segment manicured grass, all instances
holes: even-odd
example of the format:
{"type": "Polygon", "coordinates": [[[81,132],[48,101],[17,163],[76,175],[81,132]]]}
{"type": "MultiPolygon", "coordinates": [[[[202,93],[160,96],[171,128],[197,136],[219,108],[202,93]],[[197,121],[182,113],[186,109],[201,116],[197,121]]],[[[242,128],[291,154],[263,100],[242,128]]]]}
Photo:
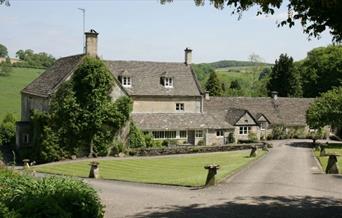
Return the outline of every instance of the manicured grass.
{"type": "MultiPolygon", "coordinates": [[[[103,179],[110,179],[128,181],[147,183],[165,184],[187,186],[200,186],[204,185],[207,173],[207,172],[204,168],[205,165],[214,163],[219,164],[221,168],[218,170],[217,179],[221,180],[248,163],[255,158],[248,158],[249,150],[243,151],[214,153],[210,153],[194,155],[174,156],[147,158],[132,158],[122,159],[100,160],[100,174],[103,179]]],[[[89,160],[84,160],[84,161],[44,165],[35,167],[36,171],[41,172],[66,175],[74,176],[87,177],[89,174],[89,160]]],[[[260,150],[256,158],[262,156],[262,155],[266,153],[260,150]]]]}
{"type": "MultiPolygon", "coordinates": [[[[325,149],[326,151],[326,153],[336,153],[340,155],[338,158],[338,166],[340,170],[340,174],[342,174],[342,148],[342,144],[329,144],[329,146],[325,149]]],[[[326,168],[328,160],[328,156],[320,156],[320,151],[314,151],[315,155],[318,159],[320,162],[323,169],[324,171],[326,168]]]]}
{"type": "Polygon", "coordinates": [[[20,112],[21,102],[20,91],[27,85],[37,77],[38,77],[43,70],[41,69],[16,68],[15,68],[13,70],[9,76],[0,76],[0,120],[2,120],[6,113],[13,113],[18,120],[20,117],[20,112]]]}

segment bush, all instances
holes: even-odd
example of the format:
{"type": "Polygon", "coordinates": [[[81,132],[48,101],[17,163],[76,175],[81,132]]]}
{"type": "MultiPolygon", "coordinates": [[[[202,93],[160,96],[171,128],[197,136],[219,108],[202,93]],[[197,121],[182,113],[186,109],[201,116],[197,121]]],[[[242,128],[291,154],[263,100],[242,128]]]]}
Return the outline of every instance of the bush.
{"type": "Polygon", "coordinates": [[[167,140],[163,140],[161,144],[163,147],[167,147],[169,145],[169,141],[167,140]]]}
{"type": "Polygon", "coordinates": [[[145,137],[141,130],[136,127],[132,121],[130,125],[129,138],[129,146],[135,148],[144,147],[146,146],[145,141],[145,137]]]}
{"type": "Polygon", "coordinates": [[[197,144],[199,146],[204,146],[205,145],[203,140],[199,140],[197,144]]]}
{"type": "Polygon", "coordinates": [[[4,118],[0,126],[0,145],[14,145],[15,141],[15,134],[16,130],[15,123],[16,121],[14,115],[10,113],[8,113],[4,118]]]}
{"type": "Polygon", "coordinates": [[[272,130],[272,139],[285,139],[287,137],[286,130],[285,126],[283,125],[275,125],[272,130]]]}
{"type": "Polygon", "coordinates": [[[228,143],[235,143],[235,140],[234,133],[230,132],[228,136],[228,143]]]}
{"type": "Polygon", "coordinates": [[[5,170],[0,170],[0,207],[2,207],[11,214],[13,210],[20,217],[27,217],[28,214],[32,217],[85,217],[95,218],[104,216],[104,208],[95,190],[82,181],[68,178],[56,177],[48,177],[38,180],[34,179],[31,177],[23,175],[19,175],[11,171],[5,170]]]}
{"type": "Polygon", "coordinates": [[[248,134],[248,138],[250,142],[257,142],[258,140],[256,133],[251,132],[248,134]]]}

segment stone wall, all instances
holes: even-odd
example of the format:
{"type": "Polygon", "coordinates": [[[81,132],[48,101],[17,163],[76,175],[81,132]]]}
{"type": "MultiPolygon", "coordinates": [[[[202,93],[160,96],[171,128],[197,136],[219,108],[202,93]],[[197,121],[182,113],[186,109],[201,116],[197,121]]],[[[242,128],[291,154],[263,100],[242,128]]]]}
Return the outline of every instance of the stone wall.
{"type": "Polygon", "coordinates": [[[31,112],[33,109],[41,111],[47,111],[49,107],[49,100],[50,99],[37,96],[30,95],[22,93],[21,98],[21,121],[29,121],[30,119],[31,112]]]}
{"type": "Polygon", "coordinates": [[[184,113],[200,113],[201,111],[201,98],[199,97],[133,97],[134,102],[133,105],[133,112],[136,113],[177,113],[176,108],[176,103],[184,103],[184,107],[185,109],[184,113]]]}

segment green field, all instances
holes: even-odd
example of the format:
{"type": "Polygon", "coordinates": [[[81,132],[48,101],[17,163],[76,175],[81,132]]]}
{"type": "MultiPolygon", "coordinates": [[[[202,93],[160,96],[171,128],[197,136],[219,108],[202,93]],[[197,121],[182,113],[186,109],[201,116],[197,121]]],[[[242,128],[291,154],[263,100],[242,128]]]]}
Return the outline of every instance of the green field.
{"type": "MultiPolygon", "coordinates": [[[[244,151],[212,153],[179,156],[132,158],[122,159],[100,160],[100,174],[103,179],[108,179],[137,182],[189,186],[201,186],[205,183],[207,172],[204,168],[205,165],[215,163],[221,166],[216,179],[221,180],[225,177],[231,174],[256,158],[249,158],[249,150],[244,151]]],[[[89,174],[89,160],[65,163],[58,163],[38,166],[34,167],[36,171],[41,172],[74,176],[87,177],[89,174]]],[[[266,153],[262,151],[258,151],[257,159],[266,153]]]]}
{"type": "MultiPolygon", "coordinates": [[[[340,170],[340,174],[342,174],[342,159],[341,161],[342,155],[342,144],[329,144],[329,146],[325,149],[326,151],[326,153],[336,153],[340,155],[338,158],[338,166],[340,170]]],[[[327,164],[328,160],[328,156],[320,156],[320,151],[315,151],[315,155],[318,159],[321,164],[322,167],[324,171],[325,171],[327,164]]]]}
{"type": "Polygon", "coordinates": [[[9,76],[0,76],[0,119],[1,121],[6,113],[13,113],[18,120],[20,117],[20,109],[21,105],[20,91],[34,79],[39,76],[39,74],[44,70],[40,69],[17,68],[13,68],[13,70],[9,76]]]}

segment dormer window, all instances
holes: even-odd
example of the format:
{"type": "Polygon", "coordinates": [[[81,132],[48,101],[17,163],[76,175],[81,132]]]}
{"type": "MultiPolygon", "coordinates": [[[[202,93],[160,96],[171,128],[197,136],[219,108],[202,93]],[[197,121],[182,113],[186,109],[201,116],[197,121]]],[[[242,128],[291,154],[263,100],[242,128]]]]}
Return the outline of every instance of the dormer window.
{"type": "Polygon", "coordinates": [[[131,82],[131,77],[127,76],[122,76],[121,79],[121,84],[125,87],[131,87],[132,81],[131,82]]]}
{"type": "Polygon", "coordinates": [[[164,87],[167,88],[173,88],[173,78],[169,77],[164,77],[164,87]]]}

